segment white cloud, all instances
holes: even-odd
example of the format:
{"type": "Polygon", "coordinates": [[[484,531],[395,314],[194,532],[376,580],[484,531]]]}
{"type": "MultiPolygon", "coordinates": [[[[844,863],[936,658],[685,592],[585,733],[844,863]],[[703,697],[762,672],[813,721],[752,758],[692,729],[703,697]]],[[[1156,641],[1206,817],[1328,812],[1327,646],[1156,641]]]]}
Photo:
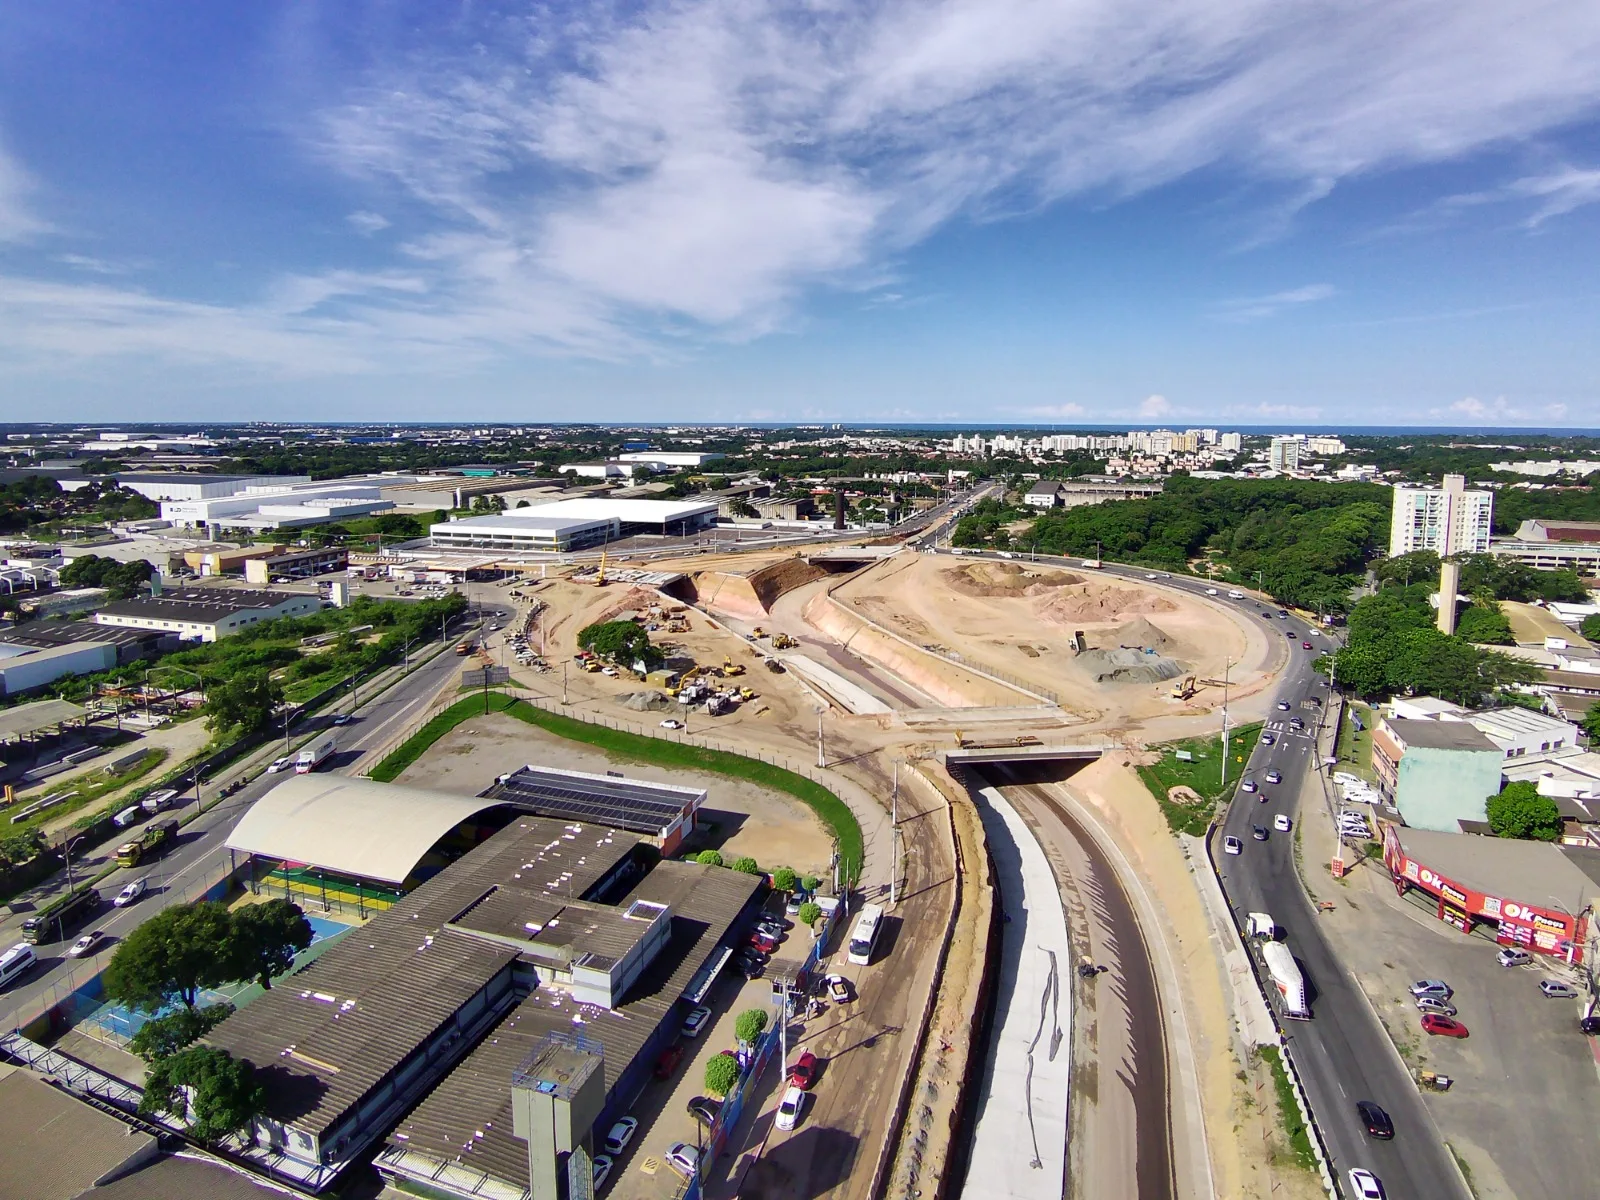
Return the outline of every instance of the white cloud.
{"type": "Polygon", "coordinates": [[[1159,420],[1171,415],[1174,410],[1171,404],[1164,396],[1157,394],[1152,394],[1143,401],[1139,409],[1139,416],[1146,420],[1159,420]]]}
{"type": "Polygon", "coordinates": [[[390,227],[391,223],[386,217],[374,212],[362,210],[358,210],[347,215],[346,222],[359,233],[365,236],[370,236],[390,227]]]}
{"type": "Polygon", "coordinates": [[[1336,288],[1327,284],[1315,284],[1258,297],[1228,300],[1217,304],[1212,313],[1221,320],[1241,322],[1263,319],[1277,315],[1281,311],[1328,299],[1336,294],[1336,288]]]}
{"type": "Polygon", "coordinates": [[[34,180],[15,159],[8,154],[4,144],[0,142],[0,243],[26,240],[49,230],[49,225],[36,215],[30,202],[30,196],[37,189],[34,180]]]}
{"type": "Polygon", "coordinates": [[[1067,402],[1062,404],[1026,407],[1009,410],[1023,415],[1049,419],[1077,418],[1085,415],[1087,409],[1076,403],[1067,402]]]}
{"type": "Polygon", "coordinates": [[[1467,397],[1448,406],[1451,412],[1474,419],[1482,419],[1491,415],[1493,411],[1490,405],[1474,397],[1467,397]]]}
{"type": "Polygon", "coordinates": [[[1536,227],[1553,218],[1600,201],[1600,169],[1586,169],[1565,166],[1540,175],[1525,177],[1509,185],[1506,191],[1509,195],[1537,200],[1539,204],[1526,223],[1531,227],[1536,227]]]}

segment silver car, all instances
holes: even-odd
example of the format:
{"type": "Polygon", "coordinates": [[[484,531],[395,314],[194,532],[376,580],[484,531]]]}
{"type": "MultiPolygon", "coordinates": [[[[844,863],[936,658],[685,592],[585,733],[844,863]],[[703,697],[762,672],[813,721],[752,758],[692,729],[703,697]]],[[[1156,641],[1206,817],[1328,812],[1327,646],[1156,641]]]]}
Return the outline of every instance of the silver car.
{"type": "Polygon", "coordinates": [[[1448,1001],[1431,995],[1427,995],[1416,998],[1415,1002],[1417,1010],[1422,1013],[1431,1013],[1444,1016],[1452,1017],[1456,1016],[1458,1011],[1455,1006],[1448,1001]]]}
{"type": "Polygon", "coordinates": [[[1539,984],[1542,994],[1548,998],[1576,998],[1579,994],[1578,990],[1570,984],[1561,981],[1551,980],[1544,980],[1539,984]]]}

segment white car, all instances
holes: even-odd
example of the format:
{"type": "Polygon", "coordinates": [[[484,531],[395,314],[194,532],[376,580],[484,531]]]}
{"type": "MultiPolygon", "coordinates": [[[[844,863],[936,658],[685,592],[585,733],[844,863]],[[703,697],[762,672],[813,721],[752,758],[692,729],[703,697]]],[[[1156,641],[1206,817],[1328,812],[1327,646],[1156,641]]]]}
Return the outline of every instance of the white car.
{"type": "Polygon", "coordinates": [[[606,1155],[598,1155],[592,1161],[592,1190],[596,1195],[600,1192],[612,1169],[613,1159],[606,1155]]]}
{"type": "Polygon", "coordinates": [[[1242,790],[1247,793],[1256,793],[1258,790],[1258,784],[1252,779],[1245,779],[1241,785],[1242,790]]]}
{"type": "Polygon", "coordinates": [[[701,1153],[697,1146],[680,1142],[674,1144],[669,1150],[666,1156],[666,1162],[673,1169],[685,1177],[692,1179],[697,1174],[701,1153]]]}
{"type": "Polygon", "coordinates": [[[1362,1168],[1351,1168],[1348,1174],[1351,1193],[1355,1200],[1386,1200],[1386,1194],[1380,1181],[1372,1172],[1362,1168]]]}
{"type": "Polygon", "coordinates": [[[1231,855],[1238,855],[1242,854],[1242,842],[1238,837],[1230,835],[1224,838],[1223,848],[1225,853],[1231,855]]]}
{"type": "Polygon", "coordinates": [[[677,730],[685,728],[684,722],[676,719],[665,719],[660,722],[660,727],[671,730],[677,730]]]}
{"type": "Polygon", "coordinates": [[[796,1086],[790,1086],[785,1092],[777,1111],[775,1122],[776,1128],[783,1130],[794,1130],[805,1103],[806,1093],[796,1086]]]}
{"type": "Polygon", "coordinates": [[[686,1037],[693,1038],[698,1037],[710,1020],[712,1011],[708,1006],[700,1005],[691,1009],[686,1016],[681,1027],[681,1033],[686,1037]]]}
{"type": "Polygon", "coordinates": [[[639,1123],[636,1118],[624,1117],[614,1123],[604,1140],[604,1148],[606,1153],[613,1156],[620,1155],[629,1143],[637,1130],[639,1123]]]}
{"type": "Polygon", "coordinates": [[[101,941],[104,937],[103,932],[96,930],[92,930],[82,935],[66,952],[69,957],[80,957],[91,952],[101,941]]]}
{"type": "Polygon", "coordinates": [[[1219,594],[1217,588],[1207,588],[1204,593],[1210,596],[1215,596],[1219,594]]]}
{"type": "Polygon", "coordinates": [[[125,885],[113,900],[114,907],[127,907],[139,899],[147,889],[149,881],[145,878],[140,878],[125,885]]]}
{"type": "Polygon", "coordinates": [[[271,763],[267,769],[268,773],[279,773],[288,769],[293,766],[294,760],[291,756],[285,756],[276,759],[271,763]]]}
{"type": "Polygon", "coordinates": [[[1280,832],[1286,833],[1290,831],[1292,826],[1291,820],[1287,815],[1279,814],[1274,819],[1274,829],[1280,832]]]}

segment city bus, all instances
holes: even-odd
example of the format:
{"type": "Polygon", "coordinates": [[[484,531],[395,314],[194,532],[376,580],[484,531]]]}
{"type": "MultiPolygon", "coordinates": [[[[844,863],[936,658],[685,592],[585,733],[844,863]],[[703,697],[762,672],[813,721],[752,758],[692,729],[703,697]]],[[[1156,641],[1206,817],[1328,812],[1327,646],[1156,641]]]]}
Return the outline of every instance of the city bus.
{"type": "Polygon", "coordinates": [[[853,964],[866,965],[870,963],[882,922],[884,911],[880,905],[869,904],[862,909],[852,930],[848,948],[848,961],[853,964]]]}

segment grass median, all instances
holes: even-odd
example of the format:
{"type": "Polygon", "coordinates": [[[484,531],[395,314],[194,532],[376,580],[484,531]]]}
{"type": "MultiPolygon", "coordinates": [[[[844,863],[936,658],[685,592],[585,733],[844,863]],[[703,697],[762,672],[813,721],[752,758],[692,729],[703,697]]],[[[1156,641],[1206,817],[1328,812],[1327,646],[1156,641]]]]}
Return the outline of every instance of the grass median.
{"type": "Polygon", "coordinates": [[[690,744],[636,734],[551,713],[501,692],[468,696],[431,719],[369,772],[369,777],[382,782],[393,782],[439,739],[465,721],[488,712],[502,712],[563,738],[588,744],[619,757],[660,766],[704,770],[784,792],[807,804],[831,832],[837,844],[844,878],[852,881],[858,877],[863,851],[861,828],[846,804],[824,786],[787,769],[741,755],[690,744]]]}
{"type": "Polygon", "coordinates": [[[1262,728],[1259,722],[1230,730],[1228,776],[1224,783],[1219,735],[1186,739],[1149,747],[1160,756],[1156,762],[1137,767],[1138,774],[1160,806],[1173,832],[1204,837],[1217,804],[1229,798],[1242,775],[1262,728]],[[1199,797],[1198,801],[1183,803],[1172,798],[1172,788],[1187,788],[1199,797]]]}
{"type": "Polygon", "coordinates": [[[1278,1047],[1267,1045],[1259,1047],[1259,1055],[1267,1064],[1273,1079],[1280,1117],[1293,1160],[1300,1167],[1313,1172],[1317,1170],[1317,1161],[1308,1130],[1278,1047]]]}

